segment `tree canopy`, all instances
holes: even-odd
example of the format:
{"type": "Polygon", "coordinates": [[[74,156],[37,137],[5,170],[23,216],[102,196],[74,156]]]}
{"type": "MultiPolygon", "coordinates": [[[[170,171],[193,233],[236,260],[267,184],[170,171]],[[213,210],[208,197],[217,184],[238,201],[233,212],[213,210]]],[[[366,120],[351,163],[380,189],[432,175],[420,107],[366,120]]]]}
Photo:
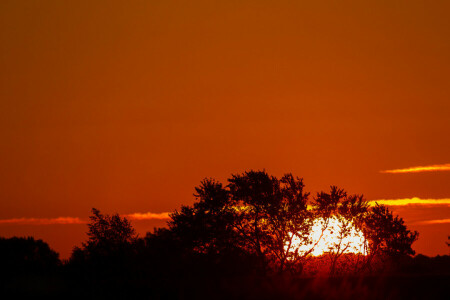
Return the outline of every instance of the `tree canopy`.
{"type": "MultiPolygon", "coordinates": [[[[332,281],[336,279],[372,280],[372,276],[342,276],[326,282],[319,281],[324,277],[311,279],[315,275],[377,275],[418,274],[448,274],[449,256],[430,258],[421,255],[414,256],[412,246],[419,236],[417,232],[409,230],[401,217],[397,216],[385,206],[369,203],[363,195],[351,194],[337,186],[312,194],[306,191],[303,179],[288,173],[278,178],[263,171],[249,171],[232,175],[225,183],[209,178],[202,180],[195,190],[193,203],[171,213],[166,227],[156,228],[142,237],[138,236],[129,220],[117,214],[107,215],[94,208],[87,226],[87,239],[79,247],[75,247],[69,260],[61,264],[56,253],[44,242],[30,238],[0,239],[0,266],[3,271],[3,283],[8,285],[43,273],[49,285],[62,278],[71,295],[86,298],[101,296],[111,298],[120,296],[133,298],[144,290],[148,298],[162,299],[183,298],[210,299],[219,294],[223,299],[246,298],[252,299],[293,298],[308,295],[321,295],[324,285],[329,284],[329,291],[323,294],[325,299],[343,295],[335,292],[332,281]]],[[[356,283],[344,281],[343,292],[356,283]]],[[[367,294],[367,289],[364,285],[358,291],[367,294]]],[[[414,295],[407,286],[407,295],[414,295]]]]}
{"type": "Polygon", "coordinates": [[[335,239],[328,244],[328,248],[324,253],[329,259],[329,271],[332,275],[337,271],[338,261],[347,253],[352,242],[348,237],[356,230],[364,235],[363,248],[364,255],[357,255],[357,266],[353,269],[360,271],[371,268],[372,262],[378,258],[415,254],[410,245],[418,238],[418,233],[409,231],[400,217],[396,216],[385,206],[377,205],[370,207],[368,201],[361,195],[350,195],[342,189],[332,185],[329,192],[319,192],[313,199],[304,189],[303,179],[287,174],[279,178],[270,175],[263,171],[250,171],[231,176],[226,186],[212,179],[205,179],[196,190],[196,202],[191,206],[183,206],[180,210],[173,213],[169,222],[169,230],[180,240],[185,248],[194,253],[214,254],[219,255],[236,248],[257,258],[258,266],[264,270],[280,272],[287,270],[294,272],[302,272],[304,266],[314,258],[312,254],[326,231],[334,230],[335,239]],[[312,232],[313,228],[316,223],[321,223],[318,232],[312,232]],[[332,221],[339,224],[337,228],[331,228],[332,221]],[[313,234],[319,234],[319,238],[313,242],[313,234]]]}
{"type": "Polygon", "coordinates": [[[129,221],[117,215],[102,215],[98,209],[92,209],[91,221],[88,225],[88,240],[73,252],[71,262],[84,262],[96,266],[113,264],[119,269],[135,267],[145,273],[147,269],[159,269],[161,273],[170,270],[180,270],[184,266],[192,269],[191,264],[213,271],[219,269],[223,272],[241,272],[251,270],[262,274],[287,272],[299,274],[320,267],[331,275],[347,272],[371,272],[375,264],[390,258],[413,255],[412,243],[417,239],[419,233],[408,230],[401,217],[395,215],[385,206],[379,205],[371,206],[363,196],[349,194],[343,189],[331,185],[329,192],[321,191],[312,197],[305,189],[303,179],[288,173],[279,178],[264,171],[248,171],[241,174],[234,174],[224,184],[214,179],[204,179],[195,189],[193,205],[184,205],[170,215],[167,228],[160,228],[139,239],[129,221]]]}
{"type": "Polygon", "coordinates": [[[2,276],[13,276],[18,274],[31,273],[44,273],[53,271],[60,263],[59,254],[49,247],[47,243],[39,239],[35,239],[32,237],[20,237],[4,238],[0,237],[0,263],[2,276]]]}

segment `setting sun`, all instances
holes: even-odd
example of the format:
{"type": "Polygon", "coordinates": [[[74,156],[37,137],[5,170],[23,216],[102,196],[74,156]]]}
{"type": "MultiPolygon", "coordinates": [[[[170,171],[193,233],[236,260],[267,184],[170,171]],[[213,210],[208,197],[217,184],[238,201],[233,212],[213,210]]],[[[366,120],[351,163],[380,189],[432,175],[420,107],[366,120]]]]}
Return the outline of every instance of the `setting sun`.
{"type": "MultiPolygon", "coordinates": [[[[315,220],[311,230],[310,241],[306,245],[297,235],[293,239],[290,251],[293,252],[298,251],[298,255],[304,255],[310,251],[310,254],[314,256],[319,256],[331,252],[336,252],[360,254],[366,255],[367,253],[365,245],[366,241],[363,233],[351,224],[347,224],[348,228],[344,231],[345,224],[335,217],[328,219],[328,225],[322,217],[315,220]]],[[[286,245],[284,249],[288,249],[286,245]]]]}

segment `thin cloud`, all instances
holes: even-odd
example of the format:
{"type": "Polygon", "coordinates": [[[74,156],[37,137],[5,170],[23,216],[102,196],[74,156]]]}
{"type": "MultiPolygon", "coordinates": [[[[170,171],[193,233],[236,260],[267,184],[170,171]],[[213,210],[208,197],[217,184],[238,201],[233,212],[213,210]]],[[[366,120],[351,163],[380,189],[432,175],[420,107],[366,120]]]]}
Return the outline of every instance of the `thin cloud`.
{"type": "Polygon", "coordinates": [[[450,171],[450,164],[442,164],[438,165],[420,166],[411,167],[402,169],[396,169],[379,171],[382,173],[389,173],[393,174],[400,173],[412,173],[427,172],[446,171],[450,171]]]}
{"type": "MultiPolygon", "coordinates": [[[[16,218],[6,219],[0,220],[0,225],[60,225],[81,224],[85,224],[89,222],[78,217],[58,217],[56,218],[16,218]]],[[[135,213],[122,215],[130,220],[138,221],[145,220],[163,220],[169,218],[169,212],[155,213],[147,212],[145,213],[135,213]]]]}
{"type": "Polygon", "coordinates": [[[412,197],[414,198],[393,199],[389,199],[373,200],[369,201],[370,205],[374,206],[377,203],[381,205],[397,206],[414,205],[441,205],[450,206],[450,198],[438,199],[421,199],[417,197],[412,197]]]}
{"type": "Polygon", "coordinates": [[[0,220],[0,224],[23,225],[45,225],[64,224],[62,225],[71,224],[83,224],[87,222],[77,217],[58,217],[56,218],[18,218],[6,219],[0,220]]]}
{"type": "Polygon", "coordinates": [[[440,224],[445,224],[450,223],[450,219],[437,219],[435,220],[430,220],[420,221],[413,224],[423,225],[427,225],[440,224]]]}
{"type": "Polygon", "coordinates": [[[155,219],[159,220],[168,219],[170,214],[169,212],[155,213],[148,212],[146,213],[138,213],[128,214],[124,216],[132,220],[150,220],[155,219]]]}

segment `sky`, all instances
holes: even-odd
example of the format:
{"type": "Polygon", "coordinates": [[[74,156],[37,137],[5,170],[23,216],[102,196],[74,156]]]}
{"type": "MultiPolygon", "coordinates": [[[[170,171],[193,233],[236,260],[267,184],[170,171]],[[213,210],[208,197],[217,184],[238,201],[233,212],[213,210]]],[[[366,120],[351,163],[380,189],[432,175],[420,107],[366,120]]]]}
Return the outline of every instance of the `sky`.
{"type": "Polygon", "coordinates": [[[72,248],[86,239],[86,221],[93,206],[105,213],[118,213],[128,216],[141,235],[157,226],[165,226],[167,213],[194,202],[194,189],[204,177],[212,177],[224,182],[233,174],[253,169],[279,176],[289,172],[304,179],[307,190],[314,194],[335,184],[353,194],[363,194],[370,201],[387,200],[393,211],[404,218],[409,228],[419,231],[420,236],[413,249],[429,256],[448,254],[447,237],[450,233],[450,34],[449,1],[244,1],[58,1],[16,1],[0,1],[0,236],[33,236],[44,239],[66,259],[72,248]]]}

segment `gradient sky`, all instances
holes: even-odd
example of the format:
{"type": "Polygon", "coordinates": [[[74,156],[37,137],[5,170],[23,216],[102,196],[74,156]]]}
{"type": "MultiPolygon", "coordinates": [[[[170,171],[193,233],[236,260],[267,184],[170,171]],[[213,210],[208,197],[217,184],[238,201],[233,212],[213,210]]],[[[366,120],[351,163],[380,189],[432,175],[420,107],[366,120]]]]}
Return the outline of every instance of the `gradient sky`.
{"type": "MultiPolygon", "coordinates": [[[[450,1],[170,1],[32,1],[2,0],[0,4],[0,221],[0,236],[32,235],[45,240],[66,258],[72,247],[85,239],[86,221],[92,206],[106,213],[164,213],[192,203],[194,188],[205,177],[213,177],[223,181],[232,174],[251,169],[263,169],[277,176],[289,172],[304,178],[307,189],[314,193],[336,184],[351,193],[364,194],[368,200],[436,199],[437,203],[420,203],[391,206],[420,236],[413,248],[426,255],[449,254],[445,242],[450,232],[450,168],[411,172],[385,172],[427,166],[447,166],[450,162],[450,1]],[[80,221],[35,221],[70,217],[80,221]]],[[[165,220],[150,217],[145,222],[135,217],[134,224],[142,234],[164,224],[165,220]]]]}

